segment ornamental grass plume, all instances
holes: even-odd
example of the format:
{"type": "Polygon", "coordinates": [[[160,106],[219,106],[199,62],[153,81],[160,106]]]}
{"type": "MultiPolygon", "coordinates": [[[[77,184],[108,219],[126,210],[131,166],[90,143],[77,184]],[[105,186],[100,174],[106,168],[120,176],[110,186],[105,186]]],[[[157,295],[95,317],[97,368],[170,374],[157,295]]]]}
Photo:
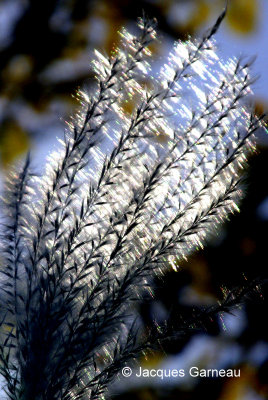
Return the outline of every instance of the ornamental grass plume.
{"type": "Polygon", "coordinates": [[[247,155],[254,148],[252,137],[261,122],[251,114],[248,99],[252,81],[249,75],[250,62],[234,59],[224,62],[216,55],[213,37],[226,13],[223,13],[209,32],[200,41],[176,42],[155,80],[152,76],[149,61],[151,43],[155,38],[155,21],[139,20],[140,37],[123,30],[121,44],[111,57],[105,57],[96,51],[94,65],[96,76],[96,89],[90,93],[80,91],[81,109],[69,124],[59,150],[49,158],[44,176],[33,175],[29,156],[21,168],[9,174],[3,194],[3,217],[1,243],[1,296],[0,371],[4,379],[5,398],[15,400],[60,400],[104,398],[107,388],[125,363],[172,335],[178,335],[199,324],[204,316],[213,315],[220,310],[227,310],[242,298],[243,290],[227,297],[222,303],[199,314],[173,331],[167,325],[152,327],[147,336],[138,335],[134,305],[150,293],[154,274],[162,274],[171,265],[176,269],[179,261],[203,244],[207,235],[235,209],[240,196],[240,179],[247,155]]]}

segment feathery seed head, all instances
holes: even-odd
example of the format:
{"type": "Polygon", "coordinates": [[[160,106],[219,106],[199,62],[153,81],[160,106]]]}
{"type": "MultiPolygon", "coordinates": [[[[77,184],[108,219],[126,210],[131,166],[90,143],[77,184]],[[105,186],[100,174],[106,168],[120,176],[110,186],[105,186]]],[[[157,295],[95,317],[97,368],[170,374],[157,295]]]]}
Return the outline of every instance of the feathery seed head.
{"type": "MultiPolygon", "coordinates": [[[[240,177],[248,152],[254,148],[253,134],[261,123],[252,115],[248,105],[251,81],[248,62],[234,59],[223,62],[217,54],[213,37],[221,21],[222,15],[208,35],[199,40],[176,43],[159,72],[153,77],[148,46],[155,38],[155,21],[139,20],[140,36],[136,37],[124,30],[121,34],[121,46],[109,58],[96,51],[93,65],[96,76],[96,87],[93,93],[80,92],[81,108],[67,128],[60,150],[50,156],[44,176],[33,179],[28,158],[20,172],[12,176],[4,196],[6,222],[3,226],[2,256],[6,259],[1,268],[1,307],[4,311],[1,324],[0,370],[6,381],[7,396],[11,399],[67,400],[84,398],[101,399],[108,384],[126,361],[152,344],[152,338],[143,344],[137,343],[132,305],[149,292],[153,274],[162,272],[171,264],[174,269],[178,269],[178,262],[194,250],[203,246],[206,236],[234,210],[240,197],[239,185],[240,177]]],[[[156,341],[165,336],[160,327],[155,334],[156,341]]]]}

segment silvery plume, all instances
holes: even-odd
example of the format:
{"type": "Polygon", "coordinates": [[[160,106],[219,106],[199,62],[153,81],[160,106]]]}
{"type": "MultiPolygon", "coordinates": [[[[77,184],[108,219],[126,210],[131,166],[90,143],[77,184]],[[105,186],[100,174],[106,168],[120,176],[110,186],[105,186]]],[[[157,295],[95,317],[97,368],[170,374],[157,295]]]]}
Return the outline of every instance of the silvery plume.
{"type": "MultiPolygon", "coordinates": [[[[217,54],[213,37],[224,17],[224,12],[209,32],[200,40],[176,43],[156,76],[149,62],[151,42],[155,40],[155,21],[139,20],[140,35],[135,36],[125,30],[121,31],[121,45],[109,58],[96,51],[93,64],[96,76],[95,89],[79,92],[81,107],[66,129],[65,136],[57,151],[48,158],[46,173],[38,177],[32,171],[29,156],[21,167],[10,173],[3,192],[1,250],[1,314],[0,369],[7,400],[46,400],[99,399],[104,398],[108,385],[126,363],[148,348],[190,327],[186,323],[171,334],[167,326],[157,326],[144,336],[138,334],[134,304],[152,292],[152,277],[172,267],[177,269],[180,261],[203,244],[205,239],[237,206],[240,195],[240,177],[248,154],[253,148],[252,136],[261,123],[250,112],[251,80],[248,70],[251,62],[233,59],[222,61],[217,54]]],[[[208,313],[213,313],[233,305],[233,296],[208,313]]]]}

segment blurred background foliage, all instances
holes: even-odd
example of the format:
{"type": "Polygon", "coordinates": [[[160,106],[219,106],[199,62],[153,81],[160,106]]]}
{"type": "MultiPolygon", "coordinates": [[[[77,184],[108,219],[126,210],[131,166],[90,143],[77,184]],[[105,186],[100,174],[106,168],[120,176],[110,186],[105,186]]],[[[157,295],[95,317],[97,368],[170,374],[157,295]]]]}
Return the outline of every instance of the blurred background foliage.
{"type": "MultiPolygon", "coordinates": [[[[164,54],[167,38],[183,40],[198,34],[212,23],[225,5],[225,0],[54,0],[39,1],[33,0],[1,0],[0,5],[0,157],[2,168],[6,167],[34,143],[43,143],[63,128],[58,119],[67,119],[77,105],[77,101],[70,95],[76,88],[90,83],[93,77],[89,64],[93,48],[97,48],[109,54],[115,48],[119,38],[117,31],[123,26],[133,26],[143,10],[147,16],[157,18],[161,41],[152,51],[157,55],[164,54]]],[[[268,324],[264,323],[267,310],[267,296],[265,289],[248,304],[244,305],[233,316],[220,316],[216,321],[207,321],[204,333],[199,332],[180,341],[175,340],[165,345],[161,351],[141,360],[142,365],[149,367],[184,368],[188,365],[218,367],[241,367],[241,379],[195,379],[185,382],[181,380],[171,383],[143,380],[133,383],[123,380],[115,388],[115,398],[142,399],[194,399],[203,395],[208,400],[259,400],[268,398],[268,324]]],[[[251,160],[245,189],[246,195],[241,207],[241,213],[232,217],[230,224],[226,224],[205,250],[195,255],[176,273],[171,271],[164,277],[156,282],[155,299],[141,306],[141,314],[144,324],[168,318],[170,324],[176,325],[188,315],[192,307],[212,304],[220,298],[226,290],[240,284],[242,280],[265,276],[267,258],[268,192],[266,178],[268,154],[267,139],[259,142],[258,149],[259,155],[251,160]]],[[[249,38],[257,32],[262,8],[262,0],[230,0],[225,25],[234,35],[249,38]]],[[[261,113],[267,109],[267,98],[261,99],[255,98],[256,112],[261,113]]]]}

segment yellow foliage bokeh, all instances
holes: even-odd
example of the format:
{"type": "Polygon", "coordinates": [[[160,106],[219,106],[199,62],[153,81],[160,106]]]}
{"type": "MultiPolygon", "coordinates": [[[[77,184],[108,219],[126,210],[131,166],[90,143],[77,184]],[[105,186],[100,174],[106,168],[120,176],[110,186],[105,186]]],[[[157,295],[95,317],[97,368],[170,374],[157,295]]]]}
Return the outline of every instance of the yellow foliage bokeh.
{"type": "Polygon", "coordinates": [[[256,0],[231,0],[229,3],[228,12],[226,18],[226,22],[232,30],[233,30],[237,33],[244,34],[249,34],[256,28],[257,22],[257,17],[258,5],[256,0]]]}

